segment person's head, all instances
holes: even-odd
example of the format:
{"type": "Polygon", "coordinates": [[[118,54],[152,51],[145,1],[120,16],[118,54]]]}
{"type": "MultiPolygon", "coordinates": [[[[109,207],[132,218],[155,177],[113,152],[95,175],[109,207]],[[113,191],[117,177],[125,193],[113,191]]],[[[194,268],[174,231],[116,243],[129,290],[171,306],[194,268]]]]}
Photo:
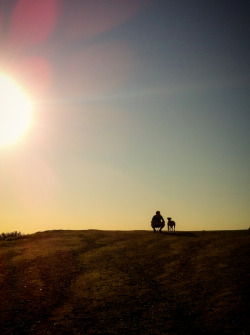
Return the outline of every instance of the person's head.
{"type": "Polygon", "coordinates": [[[156,211],[156,215],[160,215],[160,211],[156,211]]]}

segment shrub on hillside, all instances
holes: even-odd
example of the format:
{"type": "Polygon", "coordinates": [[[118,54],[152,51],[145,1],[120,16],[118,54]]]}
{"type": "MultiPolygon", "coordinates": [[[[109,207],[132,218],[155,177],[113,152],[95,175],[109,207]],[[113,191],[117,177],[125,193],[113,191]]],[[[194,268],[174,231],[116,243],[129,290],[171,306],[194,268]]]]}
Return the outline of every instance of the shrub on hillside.
{"type": "Polygon", "coordinates": [[[21,232],[19,232],[15,231],[15,232],[8,233],[4,233],[0,234],[0,240],[4,240],[8,241],[11,240],[15,240],[21,237],[22,237],[22,236],[21,232]]]}

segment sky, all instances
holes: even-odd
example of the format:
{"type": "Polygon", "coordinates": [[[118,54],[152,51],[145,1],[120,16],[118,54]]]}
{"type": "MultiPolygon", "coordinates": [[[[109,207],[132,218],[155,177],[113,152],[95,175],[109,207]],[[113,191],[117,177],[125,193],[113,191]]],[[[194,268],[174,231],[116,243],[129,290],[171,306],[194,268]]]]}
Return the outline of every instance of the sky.
{"type": "Polygon", "coordinates": [[[152,217],[158,209],[164,218],[173,217],[178,231],[248,229],[250,225],[250,161],[249,157],[250,93],[250,45],[249,1],[173,0],[17,0],[0,0],[0,72],[7,74],[28,92],[32,105],[32,122],[27,132],[16,143],[0,148],[0,232],[20,231],[24,234],[57,229],[149,230],[152,217]]]}

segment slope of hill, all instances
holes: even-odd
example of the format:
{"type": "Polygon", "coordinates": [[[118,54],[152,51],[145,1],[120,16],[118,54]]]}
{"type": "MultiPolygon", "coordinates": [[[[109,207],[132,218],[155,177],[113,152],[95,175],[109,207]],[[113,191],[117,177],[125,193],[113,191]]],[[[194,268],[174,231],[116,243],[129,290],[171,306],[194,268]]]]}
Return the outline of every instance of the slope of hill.
{"type": "Polygon", "coordinates": [[[0,242],[0,331],[1,335],[10,334],[154,334],[250,334],[249,314],[250,244],[249,231],[182,232],[154,234],[150,231],[105,231],[89,230],[87,231],[48,231],[26,236],[22,239],[0,242]]]}

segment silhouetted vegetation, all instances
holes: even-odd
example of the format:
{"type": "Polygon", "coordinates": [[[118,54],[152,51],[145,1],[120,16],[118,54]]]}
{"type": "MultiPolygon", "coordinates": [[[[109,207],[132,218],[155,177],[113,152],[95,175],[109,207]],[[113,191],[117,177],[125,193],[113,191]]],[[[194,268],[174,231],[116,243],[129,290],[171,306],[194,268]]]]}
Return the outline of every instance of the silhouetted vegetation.
{"type": "Polygon", "coordinates": [[[1,233],[0,236],[0,240],[7,240],[5,241],[15,240],[24,236],[20,233],[22,232],[13,231],[15,232],[5,233],[1,233]]]}

